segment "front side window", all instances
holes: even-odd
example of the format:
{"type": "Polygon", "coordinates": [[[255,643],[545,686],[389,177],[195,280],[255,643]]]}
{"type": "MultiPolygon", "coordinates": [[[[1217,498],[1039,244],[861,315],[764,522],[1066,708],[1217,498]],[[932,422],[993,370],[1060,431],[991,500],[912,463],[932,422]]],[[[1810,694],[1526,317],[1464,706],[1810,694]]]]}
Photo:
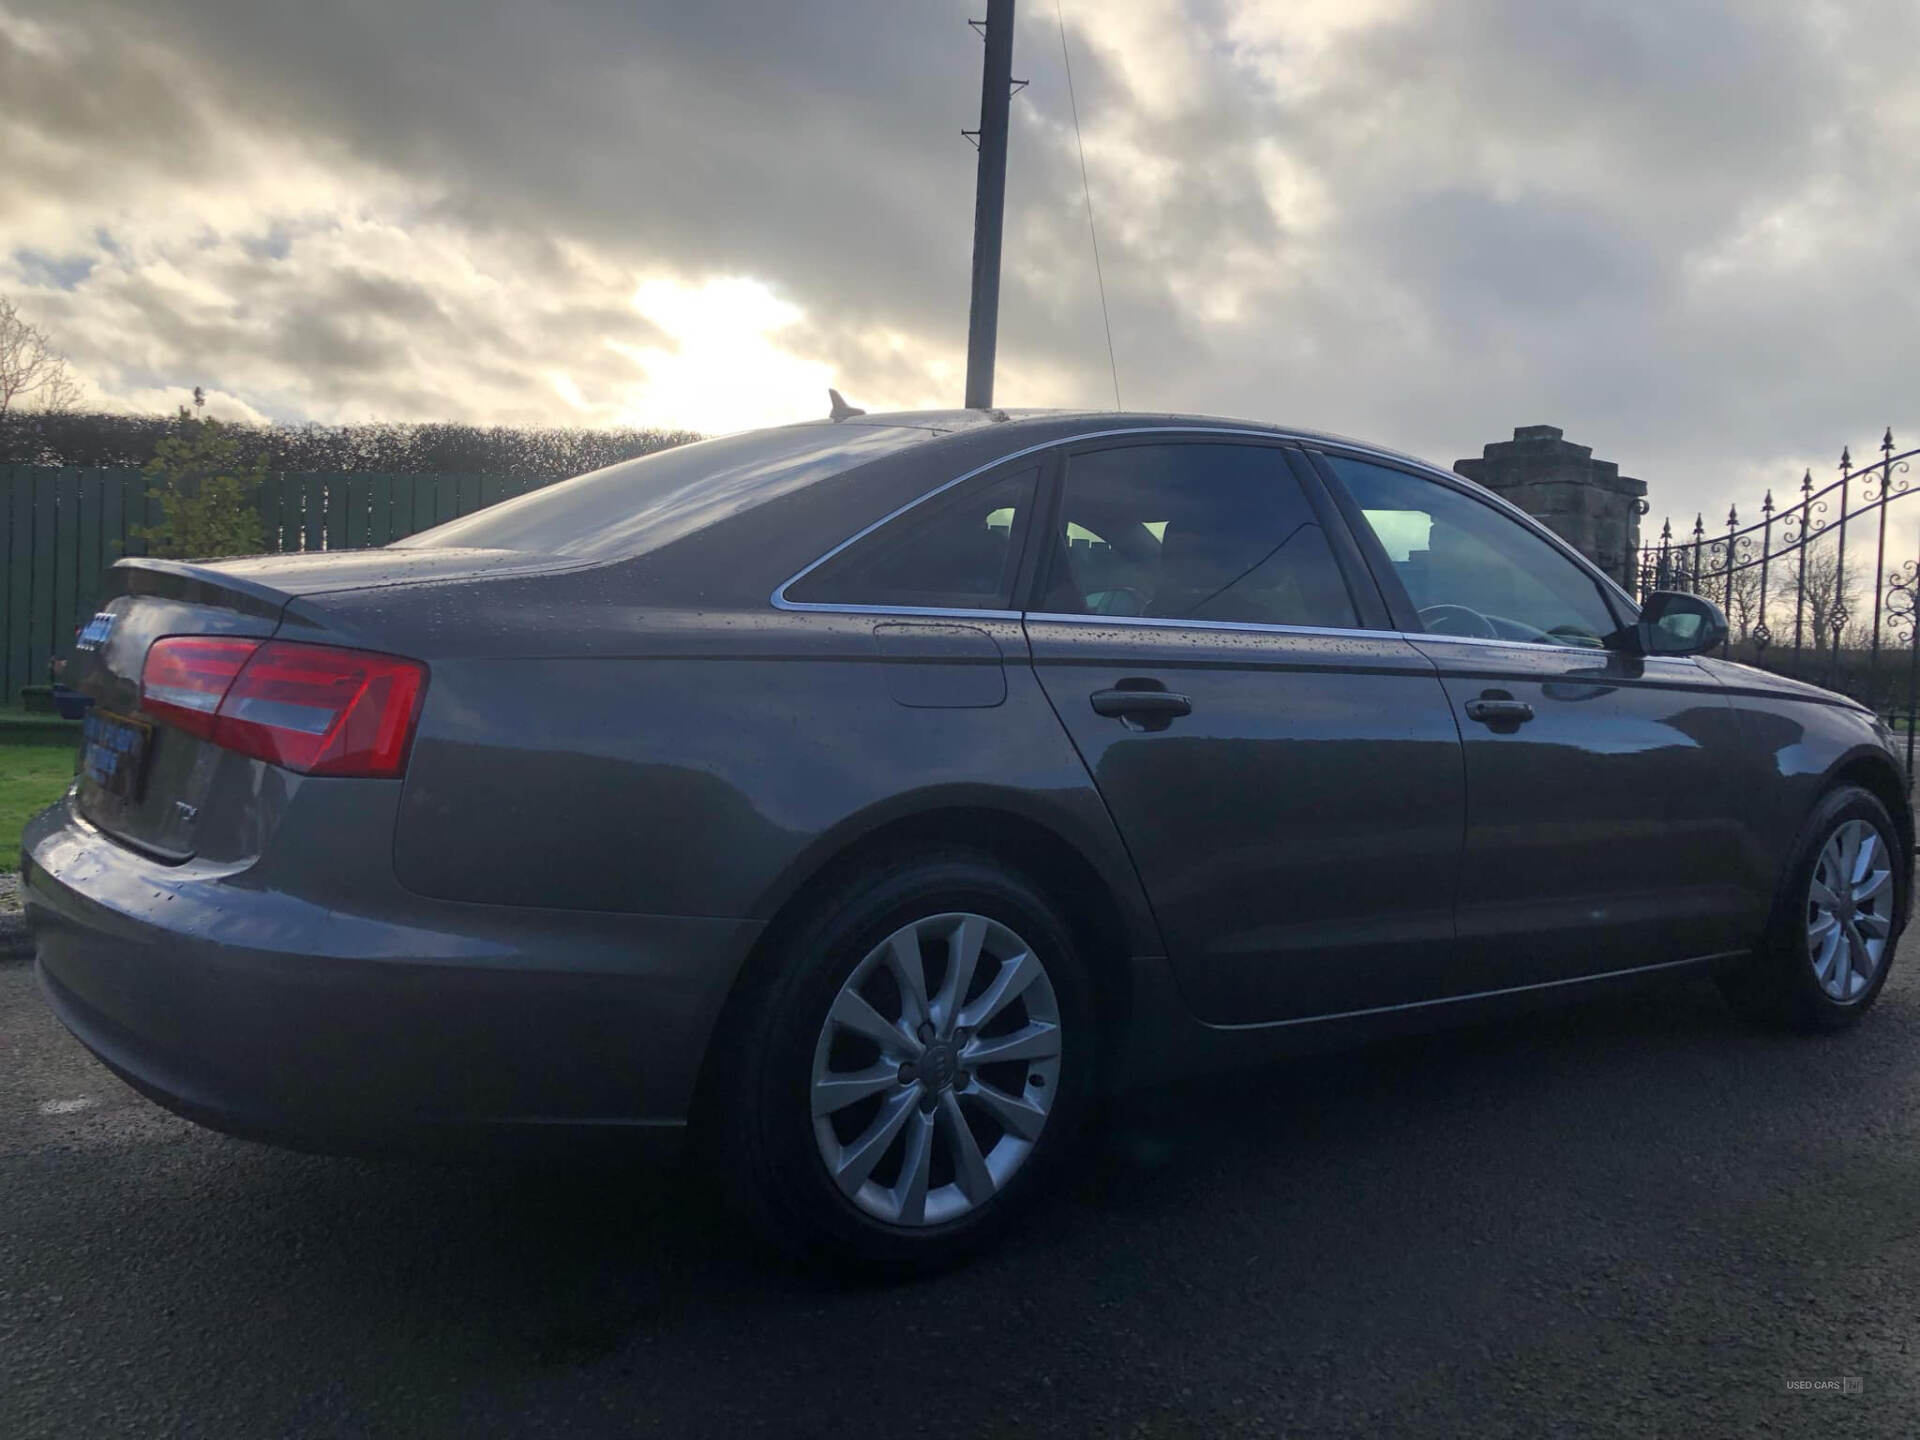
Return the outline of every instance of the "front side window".
{"type": "Polygon", "coordinates": [[[1358,624],[1352,601],[1316,515],[1279,449],[1233,444],[1185,443],[1127,445],[1069,457],[1047,586],[1040,608],[1051,613],[1350,629],[1358,624]]]}
{"type": "Polygon", "coordinates": [[[1428,633],[1599,649],[1617,624],[1594,579],[1549,543],[1497,509],[1438,482],[1409,473],[1348,458],[1329,456],[1327,461],[1349,491],[1384,550],[1428,633]]]}
{"type": "Polygon", "coordinates": [[[876,606],[893,608],[1008,609],[1019,563],[1019,540],[1039,475],[1035,464],[984,481],[962,485],[953,494],[936,496],[859,539],[786,587],[786,598],[797,603],[876,606]]]}

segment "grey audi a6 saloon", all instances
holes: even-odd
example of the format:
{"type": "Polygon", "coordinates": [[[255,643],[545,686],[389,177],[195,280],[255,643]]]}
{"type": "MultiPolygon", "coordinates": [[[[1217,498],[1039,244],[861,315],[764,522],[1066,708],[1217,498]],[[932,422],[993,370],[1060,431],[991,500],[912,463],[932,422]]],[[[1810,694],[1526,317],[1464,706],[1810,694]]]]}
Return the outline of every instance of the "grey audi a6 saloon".
{"type": "Polygon", "coordinates": [[[557,484],[376,550],[189,563],[123,559],[68,671],[93,704],[74,787],[26,830],[23,889],[45,994],[64,1023],[119,1075],[162,1103],[218,1129],[318,1148],[388,1148],[513,1133],[695,1134],[738,1207],[774,1239],[811,1257],[897,1271],[943,1263],[993,1237],[1069,1166],[1099,1095],[1113,1087],[1655,977],[1710,972],[1744,1015],[1813,1032],[1850,1024],[1876,999],[1907,915],[1914,828],[1905,778],[1877,716],[1844,698],[1716,658],[1726,622],[1707,601],[1663,592],[1642,606],[1539,524],[1459,476],[1370,446],[1266,425],[1161,415],[942,412],[857,416],[694,443],[557,484]]]}

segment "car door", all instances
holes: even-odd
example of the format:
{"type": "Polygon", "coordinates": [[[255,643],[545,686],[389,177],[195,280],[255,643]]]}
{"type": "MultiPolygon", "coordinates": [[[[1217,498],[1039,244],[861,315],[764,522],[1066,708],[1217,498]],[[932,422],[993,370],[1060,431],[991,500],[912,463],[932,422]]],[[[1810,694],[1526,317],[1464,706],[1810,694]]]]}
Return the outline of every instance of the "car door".
{"type": "Polygon", "coordinates": [[[1631,616],[1626,604],[1556,541],[1470,486],[1361,457],[1328,452],[1322,457],[1341,504],[1381,577],[1384,592],[1418,648],[1435,663],[1463,736],[1467,787],[1466,840],[1457,911],[1463,991],[1541,983],[1716,954],[1742,944],[1751,903],[1740,872],[1742,843],[1732,776],[1737,752],[1732,709],[1718,681],[1693,658],[1639,657],[1608,649],[1604,639],[1631,616]]]}
{"type": "Polygon", "coordinates": [[[1199,1017],[1221,1025],[1286,1020],[1417,1001],[1446,991],[1453,952],[1452,912],[1465,805],[1459,737],[1433,663],[1391,630],[1382,600],[1312,467],[1283,448],[1225,435],[1154,435],[1091,442],[1064,453],[1026,624],[1033,666],[1123,834],[1158,920],[1183,994],[1199,1017]]]}

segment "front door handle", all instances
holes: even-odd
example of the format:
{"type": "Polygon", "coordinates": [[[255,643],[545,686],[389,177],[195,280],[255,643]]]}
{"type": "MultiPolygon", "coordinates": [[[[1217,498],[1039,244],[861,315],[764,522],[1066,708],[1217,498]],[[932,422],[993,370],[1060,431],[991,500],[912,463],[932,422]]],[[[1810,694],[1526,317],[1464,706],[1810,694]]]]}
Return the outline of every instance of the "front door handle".
{"type": "Polygon", "coordinates": [[[1500,729],[1509,730],[1533,719],[1535,712],[1529,703],[1506,696],[1493,696],[1489,695],[1467,701],[1464,708],[1469,719],[1500,729]]]}
{"type": "Polygon", "coordinates": [[[1158,689],[1113,688],[1094,692],[1090,698],[1093,710],[1101,716],[1120,719],[1132,729],[1155,730],[1163,729],[1175,718],[1189,715],[1192,709],[1191,700],[1185,695],[1158,689]]]}

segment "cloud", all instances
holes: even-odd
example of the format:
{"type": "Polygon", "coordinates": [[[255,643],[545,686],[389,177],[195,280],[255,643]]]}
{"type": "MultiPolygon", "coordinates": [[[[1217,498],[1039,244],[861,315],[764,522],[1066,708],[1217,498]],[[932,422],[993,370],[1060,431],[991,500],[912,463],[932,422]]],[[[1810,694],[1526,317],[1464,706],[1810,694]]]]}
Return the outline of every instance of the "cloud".
{"type": "MultiPolygon", "coordinates": [[[[232,0],[0,0],[0,135],[12,173],[0,193],[0,286],[58,335],[99,392],[130,405],[201,382],[273,417],[673,423],[719,429],[818,414],[829,382],[869,408],[953,403],[963,371],[974,157],[956,132],[974,121],[980,55],[963,5],[632,4],[630,0],[350,0],[321,7],[232,0]]],[[[1524,423],[1552,422],[1653,484],[1655,503],[1691,513],[1812,454],[1910,423],[1920,85],[1883,59],[1920,41],[1920,17],[1886,0],[1297,0],[1071,0],[1066,13],[1120,381],[1127,404],[1275,418],[1357,433],[1449,462],[1524,423]]],[[[1015,71],[1033,82],[1014,102],[998,397],[1007,403],[1106,404],[1112,386],[1052,8],[1023,6],[1015,71]]]]}

